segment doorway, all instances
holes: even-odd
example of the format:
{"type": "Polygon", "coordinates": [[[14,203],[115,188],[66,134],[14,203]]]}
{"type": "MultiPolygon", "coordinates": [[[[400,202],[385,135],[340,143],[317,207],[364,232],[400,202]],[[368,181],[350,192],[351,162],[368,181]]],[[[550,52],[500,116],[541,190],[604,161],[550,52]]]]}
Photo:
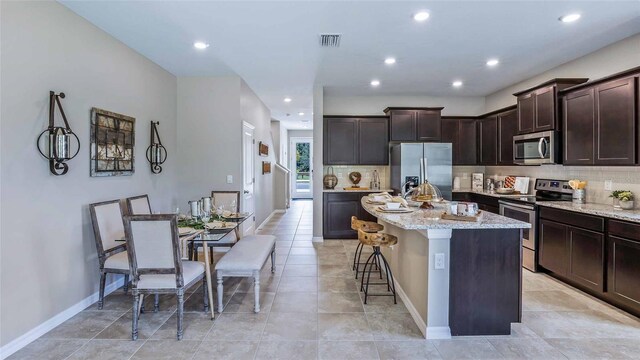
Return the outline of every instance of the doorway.
{"type": "Polygon", "coordinates": [[[293,199],[313,199],[313,137],[292,137],[290,140],[290,150],[291,188],[291,195],[293,199]]]}
{"type": "MultiPolygon", "coordinates": [[[[242,138],[243,156],[243,183],[242,206],[242,212],[254,213],[255,209],[254,189],[255,177],[255,166],[254,149],[255,147],[254,132],[255,127],[247,122],[243,122],[243,134],[242,138]]],[[[254,233],[255,227],[255,216],[253,216],[242,223],[242,231],[243,235],[249,235],[254,233]]]]}

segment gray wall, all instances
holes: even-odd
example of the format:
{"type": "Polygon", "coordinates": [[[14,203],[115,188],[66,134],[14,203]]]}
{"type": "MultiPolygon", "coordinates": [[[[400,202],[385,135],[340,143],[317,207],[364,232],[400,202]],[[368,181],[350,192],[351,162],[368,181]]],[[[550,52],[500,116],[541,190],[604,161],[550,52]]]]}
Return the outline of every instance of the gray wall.
{"type": "Polygon", "coordinates": [[[1,146],[1,248],[0,343],[4,345],[96,292],[98,288],[98,263],[88,208],[89,203],[148,193],[154,211],[168,211],[174,201],[175,176],[178,163],[176,155],[176,78],[164,70],[56,2],[4,2],[0,3],[1,21],[1,146]],[[135,175],[93,179],[89,175],[89,128],[91,107],[97,107],[136,117],[135,175]],[[83,143],[79,155],[69,163],[69,173],[61,177],[49,174],[47,161],[43,159],[34,146],[36,137],[48,124],[48,96],[50,90],[63,91],[68,96],[61,101],[72,128],[83,143]],[[160,175],[151,175],[144,155],[148,142],[150,120],[160,121],[159,132],[170,156],[160,175]]]}

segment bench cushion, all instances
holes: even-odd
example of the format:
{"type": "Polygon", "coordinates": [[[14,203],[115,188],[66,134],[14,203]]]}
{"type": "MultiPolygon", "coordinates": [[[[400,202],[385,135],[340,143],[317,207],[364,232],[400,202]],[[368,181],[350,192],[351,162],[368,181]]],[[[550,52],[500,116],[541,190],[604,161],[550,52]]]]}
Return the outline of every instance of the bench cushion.
{"type": "Polygon", "coordinates": [[[218,262],[215,267],[216,270],[231,271],[241,271],[260,270],[265,261],[273,249],[277,237],[270,235],[251,235],[243,238],[236,243],[218,262]]]}

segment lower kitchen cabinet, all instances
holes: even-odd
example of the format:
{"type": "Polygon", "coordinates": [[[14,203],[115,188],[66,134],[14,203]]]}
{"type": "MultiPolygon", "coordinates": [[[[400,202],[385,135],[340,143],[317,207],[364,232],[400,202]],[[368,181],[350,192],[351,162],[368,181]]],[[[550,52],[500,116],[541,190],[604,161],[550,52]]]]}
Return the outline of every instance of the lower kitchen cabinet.
{"type": "Polygon", "coordinates": [[[360,202],[362,197],[370,194],[366,192],[355,192],[351,193],[345,192],[325,192],[323,198],[323,237],[329,239],[357,239],[357,232],[351,229],[351,216],[356,216],[361,220],[377,222],[377,219],[371,215],[362,207],[360,202]]]}
{"type": "Polygon", "coordinates": [[[452,192],[452,200],[455,201],[473,202],[477,203],[480,210],[490,212],[495,214],[499,214],[499,205],[497,197],[488,196],[476,193],[470,192],[452,192]]]}
{"type": "Polygon", "coordinates": [[[640,225],[614,220],[609,220],[609,232],[607,242],[608,246],[607,273],[607,295],[611,301],[629,311],[639,315],[640,311],[640,225]]]}
{"type": "Polygon", "coordinates": [[[568,226],[552,221],[541,219],[539,223],[539,264],[546,269],[560,275],[566,276],[568,272],[568,244],[566,236],[568,226]]]}
{"type": "Polygon", "coordinates": [[[572,280],[584,286],[596,291],[600,292],[604,291],[605,258],[604,253],[605,241],[604,234],[569,226],[567,230],[567,235],[569,247],[569,262],[568,277],[572,280]]]}

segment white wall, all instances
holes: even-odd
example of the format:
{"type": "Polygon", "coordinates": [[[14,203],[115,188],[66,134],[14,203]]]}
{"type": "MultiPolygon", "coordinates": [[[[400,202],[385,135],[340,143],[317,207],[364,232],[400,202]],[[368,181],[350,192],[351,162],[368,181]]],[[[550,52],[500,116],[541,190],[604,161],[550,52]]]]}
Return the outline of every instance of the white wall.
{"type": "Polygon", "coordinates": [[[251,124],[255,126],[254,137],[256,143],[254,147],[255,161],[255,186],[254,190],[256,227],[258,226],[270,215],[274,208],[273,203],[273,181],[275,162],[275,150],[270,130],[271,115],[270,111],[266,106],[243,80],[241,84],[240,110],[241,120],[251,124]],[[258,152],[257,147],[259,142],[263,142],[269,146],[269,155],[266,157],[258,156],[258,152]],[[267,174],[262,174],[262,161],[267,161],[271,162],[272,172],[267,174]]]}
{"type": "MultiPolygon", "coordinates": [[[[313,169],[323,169],[323,132],[324,100],[324,91],[322,86],[315,85],[313,95],[313,129],[314,152],[318,155],[313,158],[313,169]]],[[[323,229],[323,181],[322,176],[315,176],[313,180],[313,241],[322,241],[323,229]]]]}
{"type": "Polygon", "coordinates": [[[605,47],[579,58],[566,63],[536,76],[513,85],[487,96],[486,99],[486,112],[496,110],[516,103],[516,98],[511,94],[532,87],[554,78],[584,77],[592,80],[600,78],[635,67],[640,66],[640,34],[637,34],[605,47]]]}
{"type": "Polygon", "coordinates": [[[0,6],[2,76],[1,81],[1,213],[1,249],[0,342],[3,346],[66,309],[95,293],[98,288],[98,262],[88,207],[89,203],[148,193],[155,211],[168,211],[174,201],[175,175],[178,163],[176,155],[176,78],[170,74],[56,2],[3,2],[0,6]],[[135,175],[130,176],[93,178],[89,176],[89,130],[91,106],[136,117],[135,175]],[[49,174],[47,161],[43,159],[34,146],[36,137],[48,124],[48,98],[50,90],[63,91],[67,95],[62,104],[72,127],[82,142],[80,154],[69,162],[70,172],[62,177],[49,174]],[[149,124],[151,120],[160,122],[159,131],[169,156],[160,175],[151,175],[144,153],[149,141],[149,124]]]}
{"type": "MultiPolygon", "coordinates": [[[[420,96],[341,96],[337,97],[328,95],[324,95],[323,110],[325,115],[384,115],[383,110],[387,107],[444,107],[442,114],[447,115],[474,116],[484,113],[485,104],[484,97],[442,97],[420,96]]],[[[314,123],[314,129],[319,129],[317,128],[314,123]]]]}

